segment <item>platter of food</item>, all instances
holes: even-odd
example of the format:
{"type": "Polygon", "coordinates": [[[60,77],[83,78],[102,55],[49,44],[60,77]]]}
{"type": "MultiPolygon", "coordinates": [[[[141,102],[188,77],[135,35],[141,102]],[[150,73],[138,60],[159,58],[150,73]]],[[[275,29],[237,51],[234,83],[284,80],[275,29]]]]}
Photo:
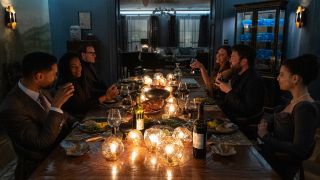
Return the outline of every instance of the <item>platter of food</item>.
{"type": "Polygon", "coordinates": [[[142,103],[142,108],[144,109],[144,113],[147,114],[155,114],[161,112],[162,109],[164,105],[164,100],[160,99],[150,99],[152,100],[147,100],[142,103]]]}
{"type": "Polygon", "coordinates": [[[97,133],[104,132],[111,129],[111,128],[108,124],[107,122],[96,122],[98,121],[88,119],[88,120],[85,121],[77,126],[79,130],[80,130],[87,133],[97,133]]]}

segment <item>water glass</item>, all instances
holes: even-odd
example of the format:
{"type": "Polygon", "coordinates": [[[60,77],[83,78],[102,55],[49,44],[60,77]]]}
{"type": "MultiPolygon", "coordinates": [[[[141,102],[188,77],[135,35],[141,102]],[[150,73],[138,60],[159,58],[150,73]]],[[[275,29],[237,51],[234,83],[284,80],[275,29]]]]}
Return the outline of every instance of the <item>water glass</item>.
{"type": "Polygon", "coordinates": [[[121,115],[119,109],[111,109],[108,111],[107,120],[108,124],[113,128],[113,134],[117,134],[117,132],[121,123],[122,119],[121,120],[121,115]]]}

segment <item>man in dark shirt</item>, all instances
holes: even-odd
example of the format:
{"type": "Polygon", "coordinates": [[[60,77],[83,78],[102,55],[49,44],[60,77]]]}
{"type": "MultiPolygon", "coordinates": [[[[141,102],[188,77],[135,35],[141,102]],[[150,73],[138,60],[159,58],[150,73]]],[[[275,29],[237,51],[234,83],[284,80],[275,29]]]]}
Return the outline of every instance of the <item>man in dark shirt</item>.
{"type": "Polygon", "coordinates": [[[113,97],[115,97],[118,93],[118,91],[115,85],[113,85],[107,89],[107,87],[105,84],[98,76],[95,69],[94,64],[96,61],[96,54],[95,49],[92,45],[88,44],[80,48],[82,60],[81,62],[82,68],[82,74],[84,75],[87,82],[92,91],[95,95],[100,96],[105,93],[113,97]]]}
{"type": "Polygon", "coordinates": [[[258,123],[263,113],[263,109],[265,90],[263,83],[261,79],[257,73],[254,68],[256,55],[255,50],[246,45],[235,45],[232,49],[232,53],[230,61],[231,68],[234,72],[232,79],[226,83],[219,80],[219,74],[216,80],[216,84],[222,92],[226,93],[225,97],[220,103],[222,109],[227,116],[232,120],[236,122],[244,132],[246,134],[249,136],[255,136],[255,130],[251,131],[249,127],[250,125],[258,123]]]}

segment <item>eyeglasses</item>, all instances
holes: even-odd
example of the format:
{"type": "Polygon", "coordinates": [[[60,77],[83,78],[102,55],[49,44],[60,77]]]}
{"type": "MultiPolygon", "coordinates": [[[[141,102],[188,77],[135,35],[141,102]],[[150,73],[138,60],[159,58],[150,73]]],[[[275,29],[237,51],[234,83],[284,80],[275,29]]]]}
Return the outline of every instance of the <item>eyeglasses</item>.
{"type": "Polygon", "coordinates": [[[92,55],[96,55],[96,52],[85,52],[92,55]]]}

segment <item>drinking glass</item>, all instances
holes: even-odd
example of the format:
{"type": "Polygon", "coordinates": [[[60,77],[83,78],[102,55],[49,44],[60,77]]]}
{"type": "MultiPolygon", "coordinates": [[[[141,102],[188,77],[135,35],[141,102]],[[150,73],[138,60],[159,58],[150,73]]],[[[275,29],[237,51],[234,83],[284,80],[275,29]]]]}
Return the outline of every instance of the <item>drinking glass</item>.
{"type": "Polygon", "coordinates": [[[178,89],[179,95],[180,93],[180,98],[183,99],[184,99],[187,94],[189,94],[189,89],[188,91],[187,84],[184,82],[180,82],[177,91],[178,89]]]}
{"type": "Polygon", "coordinates": [[[109,125],[113,128],[113,134],[115,134],[116,135],[122,120],[121,117],[121,115],[119,109],[110,109],[108,112],[107,120],[109,125]]]}
{"type": "Polygon", "coordinates": [[[180,65],[180,63],[176,63],[175,62],[176,66],[174,70],[174,76],[177,81],[181,81],[182,75],[182,71],[179,65],[180,65]]]}
{"type": "MultiPolygon", "coordinates": [[[[193,76],[195,74],[196,70],[197,69],[191,68],[190,72],[193,76]]],[[[191,67],[191,64],[195,62],[197,60],[195,58],[191,58],[190,65],[191,67]]]]}
{"type": "Polygon", "coordinates": [[[184,111],[183,111],[186,116],[187,114],[188,120],[188,124],[193,124],[194,122],[198,117],[198,106],[193,99],[193,102],[192,100],[191,102],[189,98],[187,98],[185,102],[184,111]]]}
{"type": "Polygon", "coordinates": [[[130,92],[129,89],[128,85],[122,85],[120,89],[120,93],[119,91],[121,97],[123,98],[129,95],[130,92]]]}

